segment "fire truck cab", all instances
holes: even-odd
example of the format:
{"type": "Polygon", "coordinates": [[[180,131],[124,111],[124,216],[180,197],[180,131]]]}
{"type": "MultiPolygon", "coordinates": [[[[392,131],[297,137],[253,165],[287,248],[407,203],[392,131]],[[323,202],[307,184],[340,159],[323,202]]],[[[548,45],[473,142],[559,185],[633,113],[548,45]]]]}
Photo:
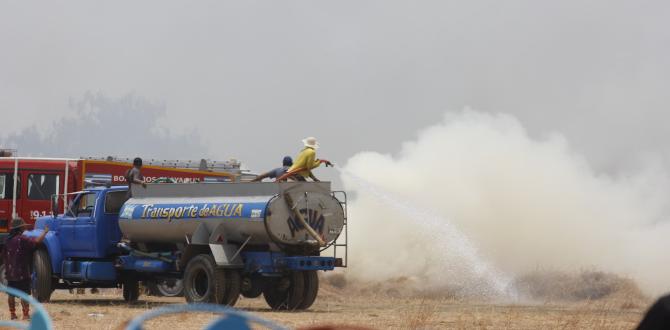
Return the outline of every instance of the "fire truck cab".
{"type": "MultiPolygon", "coordinates": [[[[17,159],[0,159],[0,243],[4,242],[4,235],[8,230],[8,225],[13,217],[20,217],[32,225],[37,217],[47,215],[51,207],[51,196],[66,191],[65,185],[69,185],[71,191],[77,187],[76,176],[72,175],[66,179],[64,175],[65,169],[64,161],[50,161],[26,159],[19,161],[20,166],[15,166],[17,159]]],[[[69,173],[76,172],[75,164],[69,164],[69,173]]]]}

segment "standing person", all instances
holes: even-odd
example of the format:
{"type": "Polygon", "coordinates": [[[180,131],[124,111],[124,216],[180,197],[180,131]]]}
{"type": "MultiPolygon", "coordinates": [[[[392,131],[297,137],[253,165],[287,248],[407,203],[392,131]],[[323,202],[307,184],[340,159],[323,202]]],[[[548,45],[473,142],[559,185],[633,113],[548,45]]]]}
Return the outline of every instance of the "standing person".
{"type": "MultiPolygon", "coordinates": [[[[6,277],[8,286],[22,291],[29,295],[31,294],[31,269],[32,253],[44,239],[49,230],[46,225],[41,235],[35,239],[23,235],[24,230],[27,225],[22,218],[16,218],[12,220],[10,232],[6,241],[3,255],[4,263],[6,266],[6,277]]],[[[17,319],[15,301],[15,296],[9,295],[7,300],[12,321],[17,319]]],[[[28,302],[21,300],[24,321],[30,319],[30,306],[28,302]]]]}
{"type": "Polygon", "coordinates": [[[146,188],[146,184],[143,180],[143,177],[141,173],[142,163],[142,158],[136,157],[133,161],[133,167],[126,172],[126,180],[128,183],[128,188],[127,197],[130,198],[132,197],[132,185],[133,183],[137,184],[141,184],[143,188],[146,188]]]}
{"type": "Polygon", "coordinates": [[[282,167],[279,167],[259,175],[250,182],[259,182],[266,178],[277,179],[284,175],[293,164],[293,159],[289,156],[284,156],[282,163],[282,167]]]}
{"type": "Polygon", "coordinates": [[[293,175],[299,181],[306,181],[307,178],[311,178],[314,181],[319,181],[313,174],[311,170],[320,166],[320,164],[324,163],[328,166],[332,166],[332,163],[326,160],[316,158],[316,150],[320,147],[315,137],[309,137],[302,140],[304,147],[293,164],[286,173],[276,180],[279,181],[283,180],[293,175]]]}

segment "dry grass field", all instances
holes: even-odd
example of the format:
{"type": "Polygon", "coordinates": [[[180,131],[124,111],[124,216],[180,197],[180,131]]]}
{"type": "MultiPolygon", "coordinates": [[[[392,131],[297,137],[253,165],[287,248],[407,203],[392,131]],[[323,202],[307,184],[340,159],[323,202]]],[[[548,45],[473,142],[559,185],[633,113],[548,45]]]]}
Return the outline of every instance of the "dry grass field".
{"type": "MultiPolygon", "coordinates": [[[[612,276],[595,274],[577,276],[557,275],[532,275],[520,280],[518,284],[533,299],[514,303],[492,302],[474,298],[460,297],[446,290],[423,292],[404,290],[408,286],[402,281],[385,284],[347,284],[340,278],[325,279],[317,301],[310,310],[303,312],[272,312],[262,299],[249,299],[241,298],[236,307],[293,328],[305,328],[325,324],[362,326],[375,329],[633,329],[643,315],[651,300],[642,296],[632,282],[612,276]]],[[[128,320],[151,309],[170,304],[183,303],[183,298],[165,298],[142,296],[140,302],[130,305],[124,303],[119,292],[107,290],[98,294],[73,295],[61,290],[55,293],[51,302],[45,305],[58,329],[119,329],[128,320]]],[[[153,320],[147,324],[147,329],[200,329],[214,318],[208,314],[181,314],[153,320]]],[[[6,301],[2,298],[1,315],[5,320],[8,316],[6,301]]]]}

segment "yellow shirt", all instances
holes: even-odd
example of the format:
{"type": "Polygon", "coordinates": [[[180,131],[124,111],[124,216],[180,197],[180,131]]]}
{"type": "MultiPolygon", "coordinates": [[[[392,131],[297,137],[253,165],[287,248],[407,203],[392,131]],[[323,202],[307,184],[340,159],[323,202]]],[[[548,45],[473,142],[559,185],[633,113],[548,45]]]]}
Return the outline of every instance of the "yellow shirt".
{"type": "Polygon", "coordinates": [[[316,157],[316,152],[313,148],[309,147],[305,147],[299,154],[291,167],[288,171],[289,172],[293,171],[297,169],[303,168],[304,170],[296,173],[306,178],[310,176],[311,170],[319,166],[320,162],[316,157]]]}

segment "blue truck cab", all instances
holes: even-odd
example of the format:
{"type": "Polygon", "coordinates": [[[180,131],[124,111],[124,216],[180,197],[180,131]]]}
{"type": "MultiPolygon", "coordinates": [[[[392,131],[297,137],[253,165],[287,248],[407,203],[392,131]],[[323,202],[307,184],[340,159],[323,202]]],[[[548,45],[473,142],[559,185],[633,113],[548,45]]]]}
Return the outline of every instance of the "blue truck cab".
{"type": "Polygon", "coordinates": [[[341,259],[316,255],[299,255],[247,247],[243,244],[234,246],[242,261],[239,265],[224,267],[213,262],[214,257],[208,248],[213,244],[195,245],[195,241],[169,246],[158,244],[148,247],[144,244],[137,244],[125,239],[119,225],[119,216],[127,200],[127,187],[121,186],[92,188],[75,193],[64,214],[45,216],[38,218],[34,229],[24,234],[30,237],[39,237],[48,225],[49,231],[40,247],[35,251],[33,259],[33,295],[39,302],[47,302],[55,289],[92,288],[122,288],[124,300],[131,302],[137,300],[140,294],[140,282],[184,281],[184,295],[189,302],[209,302],[234,305],[240,294],[249,297],[258,297],[262,292],[273,309],[306,309],[314,302],[318,288],[317,270],[333,270],[341,259]]]}
{"type": "Polygon", "coordinates": [[[120,250],[117,246],[121,239],[121,234],[118,223],[118,217],[119,211],[126,199],[127,189],[123,187],[114,187],[110,188],[95,188],[78,193],[72,201],[68,210],[63,214],[53,217],[48,216],[39,218],[36,223],[34,232],[27,235],[35,235],[42,231],[46,225],[50,230],[45,240],[48,249],[52,258],[52,264],[56,272],[62,258],[77,258],[104,259],[117,254],[120,250]]]}

